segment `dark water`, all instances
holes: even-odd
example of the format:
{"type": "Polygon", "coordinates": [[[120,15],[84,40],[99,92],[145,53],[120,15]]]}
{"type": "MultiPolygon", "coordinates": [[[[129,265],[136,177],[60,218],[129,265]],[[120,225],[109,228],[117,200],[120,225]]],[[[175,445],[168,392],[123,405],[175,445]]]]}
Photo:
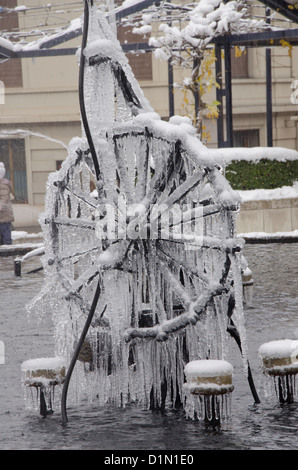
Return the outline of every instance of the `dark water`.
{"type": "Polygon", "coordinates": [[[52,416],[45,418],[30,413],[25,410],[20,371],[21,363],[26,359],[53,355],[53,346],[50,318],[38,325],[28,321],[25,305],[38,291],[42,283],[42,273],[27,275],[27,271],[40,265],[39,259],[34,258],[23,266],[22,277],[14,277],[13,258],[0,258],[1,301],[0,306],[0,339],[5,345],[5,364],[0,365],[0,450],[27,449],[54,449],[135,450],[161,451],[230,450],[298,450],[298,401],[290,405],[280,405],[275,396],[266,397],[264,393],[257,351],[261,344],[275,339],[298,338],[298,312],[297,303],[298,255],[297,244],[271,244],[267,245],[246,245],[244,254],[253,273],[254,282],[254,299],[253,308],[245,309],[250,363],[261,404],[255,405],[247,381],[243,373],[239,352],[235,344],[234,383],[235,389],[232,395],[232,419],[219,429],[210,429],[202,423],[186,420],[182,412],[154,413],[131,406],[124,410],[111,408],[95,409],[89,406],[68,409],[69,423],[62,427],[59,407],[52,416]]]}

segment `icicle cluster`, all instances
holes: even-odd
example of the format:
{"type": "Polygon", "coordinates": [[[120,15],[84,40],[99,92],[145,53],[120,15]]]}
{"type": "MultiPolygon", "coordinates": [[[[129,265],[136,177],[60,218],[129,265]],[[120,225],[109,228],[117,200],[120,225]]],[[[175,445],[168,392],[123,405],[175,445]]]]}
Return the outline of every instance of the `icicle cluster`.
{"type": "Polygon", "coordinates": [[[232,415],[231,409],[232,403],[232,393],[216,396],[202,396],[188,395],[186,400],[185,411],[187,417],[191,419],[197,419],[212,424],[216,424],[216,421],[221,424],[230,420],[232,415]]]}
{"type": "Polygon", "coordinates": [[[287,402],[291,403],[297,397],[296,378],[298,371],[298,340],[283,339],[269,342],[260,346],[259,351],[259,355],[262,361],[262,365],[263,371],[267,380],[264,380],[265,389],[268,395],[272,395],[274,391],[281,403],[287,402]]]}
{"type": "Polygon", "coordinates": [[[27,410],[39,410],[41,414],[46,415],[52,413],[55,405],[55,401],[59,403],[59,396],[61,400],[62,385],[65,377],[65,362],[64,358],[58,357],[52,358],[42,358],[24,361],[21,366],[22,376],[22,381],[24,392],[26,407],[27,410]]]}
{"type": "MultiPolygon", "coordinates": [[[[100,405],[110,402],[122,407],[134,400],[146,408],[167,408],[186,404],[184,368],[186,363],[195,359],[227,359],[229,355],[229,335],[226,329],[232,324],[241,335],[244,358],[246,354],[245,333],[242,307],[241,240],[236,239],[234,220],[239,201],[223,176],[219,163],[198,140],[189,124],[176,118],[169,123],[162,122],[152,111],[144,98],[120,49],[103,19],[94,13],[88,47],[85,52],[87,62],[85,89],[87,114],[100,169],[100,177],[96,179],[94,166],[85,137],[73,139],[69,147],[69,154],[60,171],[50,175],[47,186],[45,214],[41,218],[45,242],[44,270],[45,283],[41,292],[29,306],[30,312],[51,314],[55,328],[56,354],[70,360],[88,315],[97,283],[101,284],[101,294],[93,320],[75,368],[71,384],[72,396],[77,401],[86,396],[100,405]]],[[[188,411],[189,415],[201,415],[199,403],[192,406],[196,413],[188,411]]],[[[228,408],[228,397],[221,406],[228,408]]]]}

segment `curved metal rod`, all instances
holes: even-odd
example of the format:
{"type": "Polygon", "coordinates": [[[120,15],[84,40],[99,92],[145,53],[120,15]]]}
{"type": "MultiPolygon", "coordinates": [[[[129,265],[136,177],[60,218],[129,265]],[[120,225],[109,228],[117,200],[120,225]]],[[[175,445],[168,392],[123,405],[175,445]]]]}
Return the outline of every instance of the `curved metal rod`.
{"type": "Polygon", "coordinates": [[[62,421],[64,425],[68,421],[66,409],[66,405],[67,395],[69,384],[73,370],[79,354],[84,341],[93,318],[101,291],[100,285],[100,281],[99,279],[96,290],[90,310],[85,324],[79,340],[76,349],[69,366],[63,386],[61,402],[62,421]]]}
{"type": "MultiPolygon", "coordinates": [[[[84,23],[83,28],[81,49],[80,58],[79,81],[79,99],[82,121],[91,153],[95,171],[96,179],[99,180],[100,170],[96,152],[89,126],[86,112],[84,96],[84,77],[85,61],[84,50],[86,46],[87,42],[89,26],[89,13],[88,0],[85,0],[84,13],[84,23]]],[[[91,0],[91,6],[94,4],[91,0]]]]}
{"type": "MultiPolygon", "coordinates": [[[[84,73],[85,61],[84,52],[87,42],[89,23],[89,13],[88,0],[85,0],[84,13],[84,21],[80,63],[79,80],[79,96],[82,119],[93,161],[97,180],[99,179],[99,166],[95,149],[90,131],[86,114],[84,98],[84,73]]],[[[62,392],[61,405],[62,421],[64,424],[68,421],[67,416],[66,407],[67,395],[69,384],[75,364],[93,318],[100,294],[100,281],[99,279],[97,286],[91,307],[77,346],[69,366],[64,383],[62,392]]],[[[93,5],[93,1],[91,0],[91,6],[93,5]]]]}
{"type": "MultiPolygon", "coordinates": [[[[260,400],[255,387],[249,362],[247,359],[247,373],[248,373],[247,377],[248,381],[251,391],[252,394],[256,404],[260,404],[260,400]]],[[[230,324],[227,328],[227,332],[234,338],[238,346],[241,353],[242,355],[242,347],[241,342],[240,335],[232,320],[230,320],[230,324]]]]}

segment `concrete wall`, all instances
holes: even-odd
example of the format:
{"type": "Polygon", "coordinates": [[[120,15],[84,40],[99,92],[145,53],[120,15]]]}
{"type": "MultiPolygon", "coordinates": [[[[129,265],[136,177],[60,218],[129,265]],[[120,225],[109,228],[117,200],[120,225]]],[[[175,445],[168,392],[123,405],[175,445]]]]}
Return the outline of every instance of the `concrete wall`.
{"type": "Polygon", "coordinates": [[[251,201],[242,203],[236,222],[237,233],[265,232],[265,233],[288,232],[298,229],[298,198],[289,198],[287,199],[251,201]]]}
{"type": "Polygon", "coordinates": [[[44,210],[44,205],[18,204],[13,204],[13,209],[15,221],[13,223],[13,227],[16,231],[21,228],[32,227],[38,227],[39,225],[38,219],[40,215],[44,210]]]}

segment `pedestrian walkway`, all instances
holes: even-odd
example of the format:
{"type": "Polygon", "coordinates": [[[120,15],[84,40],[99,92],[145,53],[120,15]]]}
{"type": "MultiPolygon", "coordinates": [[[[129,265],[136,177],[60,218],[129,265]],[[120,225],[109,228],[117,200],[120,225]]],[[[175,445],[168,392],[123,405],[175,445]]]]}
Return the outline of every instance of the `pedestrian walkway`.
{"type": "Polygon", "coordinates": [[[41,231],[39,227],[26,227],[25,229],[19,228],[16,230],[12,230],[12,245],[0,245],[0,257],[15,256],[21,256],[35,249],[39,248],[43,246],[43,236],[41,231]]]}

